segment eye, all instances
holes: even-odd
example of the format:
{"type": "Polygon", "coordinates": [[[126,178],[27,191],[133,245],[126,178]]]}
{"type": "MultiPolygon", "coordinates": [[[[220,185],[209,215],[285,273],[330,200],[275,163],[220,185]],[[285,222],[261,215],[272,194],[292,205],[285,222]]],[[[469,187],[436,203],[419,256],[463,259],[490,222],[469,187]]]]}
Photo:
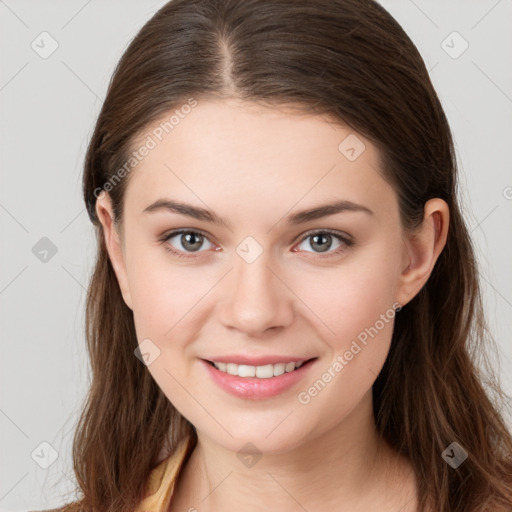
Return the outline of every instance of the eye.
{"type": "Polygon", "coordinates": [[[165,235],[160,241],[163,243],[167,242],[165,245],[167,250],[175,254],[180,257],[190,257],[185,253],[204,252],[200,250],[206,240],[212,246],[206,248],[208,249],[214,246],[208,239],[206,235],[199,231],[193,230],[178,230],[165,235]],[[173,239],[175,239],[173,244],[173,239]]]}
{"type": "Polygon", "coordinates": [[[328,257],[340,253],[349,247],[353,245],[353,241],[349,236],[336,232],[328,230],[321,231],[311,232],[304,237],[298,247],[303,244],[313,249],[312,251],[305,250],[308,252],[312,252],[323,256],[322,253],[328,253],[324,256],[328,257]],[[330,250],[333,248],[333,242],[335,246],[333,251],[330,250]]]}

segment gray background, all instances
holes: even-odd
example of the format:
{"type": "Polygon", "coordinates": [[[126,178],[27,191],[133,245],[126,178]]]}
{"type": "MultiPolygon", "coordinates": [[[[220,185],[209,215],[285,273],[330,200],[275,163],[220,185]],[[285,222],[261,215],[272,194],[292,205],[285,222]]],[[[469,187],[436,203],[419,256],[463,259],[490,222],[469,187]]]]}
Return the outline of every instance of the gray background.
{"type": "MultiPolygon", "coordinates": [[[[89,381],[83,329],[85,293],[95,253],[93,233],[81,197],[81,172],[84,153],[114,66],[129,41],[164,1],[78,0],[54,1],[0,0],[0,103],[1,107],[0,198],[1,253],[0,258],[1,383],[0,394],[0,511],[49,508],[65,502],[58,496],[72,488],[71,445],[73,431],[89,381]],[[52,39],[59,45],[55,52],[44,59],[40,53],[51,50],[52,39]],[[51,462],[54,449],[59,458],[46,469],[40,466],[51,462]],[[53,253],[44,237],[48,238],[58,252],[53,253]],[[52,36],[39,36],[44,30],[52,36]]],[[[461,172],[462,196],[466,218],[476,244],[481,267],[484,296],[489,325],[499,344],[501,364],[498,368],[506,391],[512,393],[512,350],[509,333],[512,327],[512,182],[510,145],[512,132],[512,4],[511,0],[446,1],[388,0],[382,2],[407,32],[422,53],[453,130],[461,172]]]]}

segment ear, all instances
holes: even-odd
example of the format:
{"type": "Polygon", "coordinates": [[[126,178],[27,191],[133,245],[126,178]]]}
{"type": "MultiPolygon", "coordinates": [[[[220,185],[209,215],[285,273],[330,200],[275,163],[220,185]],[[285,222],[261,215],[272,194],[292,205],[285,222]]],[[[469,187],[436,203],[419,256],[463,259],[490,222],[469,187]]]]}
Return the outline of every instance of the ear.
{"type": "Polygon", "coordinates": [[[118,230],[119,228],[114,222],[114,217],[111,198],[109,194],[103,191],[98,196],[95,207],[97,216],[102,225],[105,243],[110,259],[116,275],[123,298],[127,306],[132,309],[132,304],[126,268],[123,244],[118,230]]]}
{"type": "Polygon", "coordinates": [[[422,224],[414,233],[405,234],[404,261],[403,269],[399,281],[397,293],[397,301],[403,306],[413,299],[427,281],[431,274],[435,264],[446,243],[449,224],[449,208],[446,202],[438,198],[427,201],[424,208],[424,216],[422,224]]]}

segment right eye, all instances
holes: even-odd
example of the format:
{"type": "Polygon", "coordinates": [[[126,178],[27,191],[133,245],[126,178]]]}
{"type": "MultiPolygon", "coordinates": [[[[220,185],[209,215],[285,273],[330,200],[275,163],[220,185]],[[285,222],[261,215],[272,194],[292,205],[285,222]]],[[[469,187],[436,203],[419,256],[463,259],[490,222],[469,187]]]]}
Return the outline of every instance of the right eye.
{"type": "Polygon", "coordinates": [[[165,244],[166,250],[175,254],[179,257],[193,257],[193,252],[205,252],[200,249],[206,239],[213,248],[213,246],[205,234],[199,231],[193,230],[185,230],[181,230],[173,231],[165,235],[160,241],[165,244]],[[171,242],[175,239],[174,243],[171,242]]]}

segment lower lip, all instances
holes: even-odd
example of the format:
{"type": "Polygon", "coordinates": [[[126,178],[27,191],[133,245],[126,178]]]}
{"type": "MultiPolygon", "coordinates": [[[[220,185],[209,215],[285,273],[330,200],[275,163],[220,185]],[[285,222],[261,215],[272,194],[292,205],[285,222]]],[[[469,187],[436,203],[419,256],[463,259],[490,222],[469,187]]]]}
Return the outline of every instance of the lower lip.
{"type": "Polygon", "coordinates": [[[314,363],[316,359],[312,359],[305,363],[299,368],[291,372],[285,373],[279,376],[263,379],[252,377],[242,377],[231,375],[225,372],[220,371],[205,360],[201,360],[212,379],[223,390],[239,398],[254,399],[263,399],[277,396],[290,388],[301,380],[309,370],[314,363]]]}

